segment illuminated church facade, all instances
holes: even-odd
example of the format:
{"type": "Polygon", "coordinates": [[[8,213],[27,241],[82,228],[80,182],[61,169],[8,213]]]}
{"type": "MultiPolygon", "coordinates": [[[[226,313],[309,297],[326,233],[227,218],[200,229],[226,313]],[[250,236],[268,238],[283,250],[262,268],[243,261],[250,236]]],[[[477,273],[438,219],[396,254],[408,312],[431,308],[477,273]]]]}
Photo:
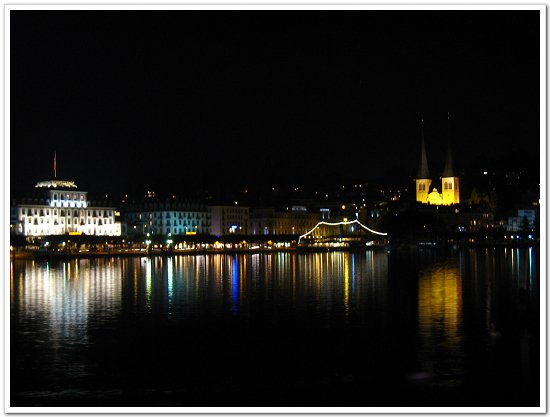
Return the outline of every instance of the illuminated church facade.
{"type": "Polygon", "coordinates": [[[416,180],[416,201],[423,204],[438,205],[450,205],[460,203],[459,190],[459,177],[454,173],[450,141],[450,137],[448,143],[448,151],[445,166],[441,178],[441,192],[433,185],[428,166],[423,131],[422,130],[421,153],[419,167],[416,180]]]}

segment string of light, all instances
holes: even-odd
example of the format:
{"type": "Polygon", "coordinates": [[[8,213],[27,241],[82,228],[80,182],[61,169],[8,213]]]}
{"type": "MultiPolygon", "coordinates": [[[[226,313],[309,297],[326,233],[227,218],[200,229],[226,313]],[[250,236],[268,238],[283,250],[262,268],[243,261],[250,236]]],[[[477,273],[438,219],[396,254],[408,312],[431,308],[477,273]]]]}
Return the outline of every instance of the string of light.
{"type": "Polygon", "coordinates": [[[298,244],[299,244],[301,239],[309,235],[310,234],[317,228],[321,225],[335,226],[338,225],[348,225],[356,223],[362,227],[366,230],[374,234],[385,236],[387,235],[387,233],[381,232],[376,231],[364,225],[356,219],[357,220],[350,221],[346,221],[336,222],[332,223],[323,221],[318,222],[317,225],[308,232],[304,234],[299,237],[298,244]]]}

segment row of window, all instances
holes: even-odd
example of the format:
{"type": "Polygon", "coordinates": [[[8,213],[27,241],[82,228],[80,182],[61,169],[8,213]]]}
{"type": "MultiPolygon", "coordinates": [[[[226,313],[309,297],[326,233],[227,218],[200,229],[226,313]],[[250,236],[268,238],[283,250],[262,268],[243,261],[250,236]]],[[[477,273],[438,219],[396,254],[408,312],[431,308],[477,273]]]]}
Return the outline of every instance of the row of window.
{"type": "MultiPolygon", "coordinates": [[[[58,230],[54,230],[38,228],[34,228],[25,230],[25,235],[30,236],[42,236],[55,234],[59,234],[61,232],[58,230]]],[[[89,228],[80,231],[89,235],[115,235],[112,230],[105,229],[99,228],[89,228]]],[[[61,233],[65,233],[65,230],[62,230],[61,233]]],[[[75,230],[68,230],[66,231],[77,231],[75,230]]],[[[19,232],[21,233],[24,231],[20,230],[19,232]]]]}
{"type": "MultiPolygon", "coordinates": [[[[443,187],[445,190],[449,190],[453,189],[453,183],[451,182],[444,182],[443,185],[443,187]]],[[[421,191],[426,191],[426,184],[422,184],[422,182],[419,186],[418,190],[421,191]]]]}
{"type": "Polygon", "coordinates": [[[155,212],[153,213],[138,213],[140,214],[129,213],[128,216],[129,219],[135,219],[139,218],[140,220],[144,218],[173,218],[171,217],[182,219],[188,218],[191,219],[195,219],[206,218],[209,214],[205,212],[155,212]]]}
{"type": "Polygon", "coordinates": [[[56,200],[62,200],[60,201],[71,200],[76,201],[80,199],[80,201],[84,201],[84,194],[72,194],[72,200],[71,198],[71,194],[60,194],[54,193],[53,195],[53,199],[56,200]]]}
{"type": "MultiPolygon", "coordinates": [[[[167,226],[171,226],[172,224],[176,227],[179,223],[180,226],[190,226],[192,227],[199,226],[203,227],[207,225],[205,221],[194,222],[196,221],[190,222],[189,222],[181,220],[174,220],[173,223],[170,221],[172,220],[166,220],[164,224],[167,226]]],[[[163,221],[161,220],[155,220],[151,222],[151,226],[161,226],[163,225],[163,221]]]]}
{"type": "MultiPolygon", "coordinates": [[[[191,230],[187,228],[179,227],[159,227],[161,228],[154,229],[153,232],[156,233],[161,233],[166,234],[170,233],[175,234],[183,234],[191,230]]],[[[198,229],[193,229],[192,231],[200,233],[208,233],[208,229],[204,228],[196,228],[198,229]]]]}
{"type": "MultiPolygon", "coordinates": [[[[113,215],[113,210],[92,210],[79,210],[73,210],[75,211],[67,210],[60,210],[60,216],[71,216],[71,212],[74,217],[81,216],[88,214],[88,216],[97,217],[109,217],[113,215]]],[[[30,209],[21,208],[21,215],[26,215],[30,216],[34,215],[43,216],[50,216],[50,209],[30,209]]],[[[58,209],[52,209],[53,215],[57,216],[58,209]]]]}
{"type": "MultiPolygon", "coordinates": [[[[33,218],[27,218],[27,223],[36,225],[41,224],[50,224],[50,219],[48,218],[44,219],[44,218],[39,219],[37,218],[31,219],[33,218]]],[[[87,224],[94,224],[98,225],[109,224],[113,224],[113,219],[105,219],[104,223],[103,220],[95,218],[92,223],[92,219],[88,218],[87,220],[87,224]]],[[[79,220],[75,217],[72,222],[74,224],[78,224],[79,220]]],[[[85,221],[80,219],[80,225],[86,225],[85,221]]],[[[54,226],[59,224],[57,220],[51,222],[54,226]]],[[[61,224],[65,224],[65,218],[60,219],[61,224]]],[[[71,224],[71,219],[67,219],[67,224],[71,224]]]]}
{"type": "Polygon", "coordinates": [[[222,216],[222,222],[228,222],[243,221],[247,221],[248,219],[248,217],[238,216],[222,216]]]}
{"type": "Polygon", "coordinates": [[[234,214],[241,215],[248,214],[249,210],[245,208],[225,208],[221,210],[224,215],[229,214],[234,214]]]}

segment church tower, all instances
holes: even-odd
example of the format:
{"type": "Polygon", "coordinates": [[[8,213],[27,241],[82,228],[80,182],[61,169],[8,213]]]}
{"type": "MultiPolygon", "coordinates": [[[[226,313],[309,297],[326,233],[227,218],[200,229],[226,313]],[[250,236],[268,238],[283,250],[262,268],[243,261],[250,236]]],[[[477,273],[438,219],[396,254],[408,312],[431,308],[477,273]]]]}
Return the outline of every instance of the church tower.
{"type": "Polygon", "coordinates": [[[421,119],[421,151],[419,168],[416,180],[416,202],[427,203],[431,182],[429,173],[427,160],[424,140],[423,119],[421,119]]]}
{"type": "Polygon", "coordinates": [[[448,148],[447,157],[444,169],[442,175],[442,189],[443,205],[457,204],[460,202],[459,195],[459,178],[455,174],[453,168],[450,135],[450,114],[448,113],[449,134],[448,137],[448,148]]]}

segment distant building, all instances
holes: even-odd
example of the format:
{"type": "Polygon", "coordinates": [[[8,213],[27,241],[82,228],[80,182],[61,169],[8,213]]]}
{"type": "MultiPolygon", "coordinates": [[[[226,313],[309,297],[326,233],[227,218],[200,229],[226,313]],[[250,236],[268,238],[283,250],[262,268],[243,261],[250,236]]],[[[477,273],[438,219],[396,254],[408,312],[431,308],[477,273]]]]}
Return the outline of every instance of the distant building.
{"type": "Polygon", "coordinates": [[[447,157],[441,180],[441,186],[442,190],[441,194],[435,186],[430,193],[430,188],[432,184],[432,180],[429,173],[423,131],[423,126],[422,129],[421,152],[418,174],[416,180],[416,201],[424,204],[437,205],[446,205],[457,204],[460,202],[459,189],[459,177],[454,174],[450,141],[450,134],[449,136],[447,157]]]}
{"type": "Polygon", "coordinates": [[[527,228],[531,230],[535,228],[536,220],[536,213],[537,213],[535,209],[518,209],[518,216],[509,217],[507,227],[506,226],[507,231],[516,232],[524,230],[527,228]]]}
{"type": "Polygon", "coordinates": [[[277,210],[274,208],[260,208],[252,209],[250,214],[251,234],[256,235],[299,235],[305,233],[317,225],[317,223],[322,220],[323,215],[329,212],[309,212],[305,206],[290,206],[285,210],[277,210]]]}
{"type": "Polygon", "coordinates": [[[206,205],[197,202],[169,201],[162,202],[158,201],[144,201],[146,202],[131,203],[126,205],[124,211],[126,233],[128,236],[137,235],[144,235],[148,233],[166,235],[170,234],[177,235],[204,234],[210,234],[210,228],[211,224],[210,213],[206,205]]]}
{"type": "Polygon", "coordinates": [[[211,234],[218,236],[234,234],[241,235],[245,235],[249,233],[249,207],[236,205],[217,205],[209,207],[211,219],[211,234]]]}
{"type": "Polygon", "coordinates": [[[467,211],[462,211],[457,213],[449,212],[443,212],[438,215],[444,220],[447,231],[462,232],[475,232],[494,228],[494,217],[493,213],[484,211],[469,210],[467,211]]]}
{"type": "Polygon", "coordinates": [[[72,181],[51,180],[37,183],[35,187],[36,191],[32,197],[25,198],[13,203],[11,213],[13,230],[17,235],[34,236],[60,235],[71,233],[106,236],[119,236],[121,232],[121,224],[115,220],[115,207],[91,206],[87,199],[87,192],[79,190],[76,184],[72,181]]]}

